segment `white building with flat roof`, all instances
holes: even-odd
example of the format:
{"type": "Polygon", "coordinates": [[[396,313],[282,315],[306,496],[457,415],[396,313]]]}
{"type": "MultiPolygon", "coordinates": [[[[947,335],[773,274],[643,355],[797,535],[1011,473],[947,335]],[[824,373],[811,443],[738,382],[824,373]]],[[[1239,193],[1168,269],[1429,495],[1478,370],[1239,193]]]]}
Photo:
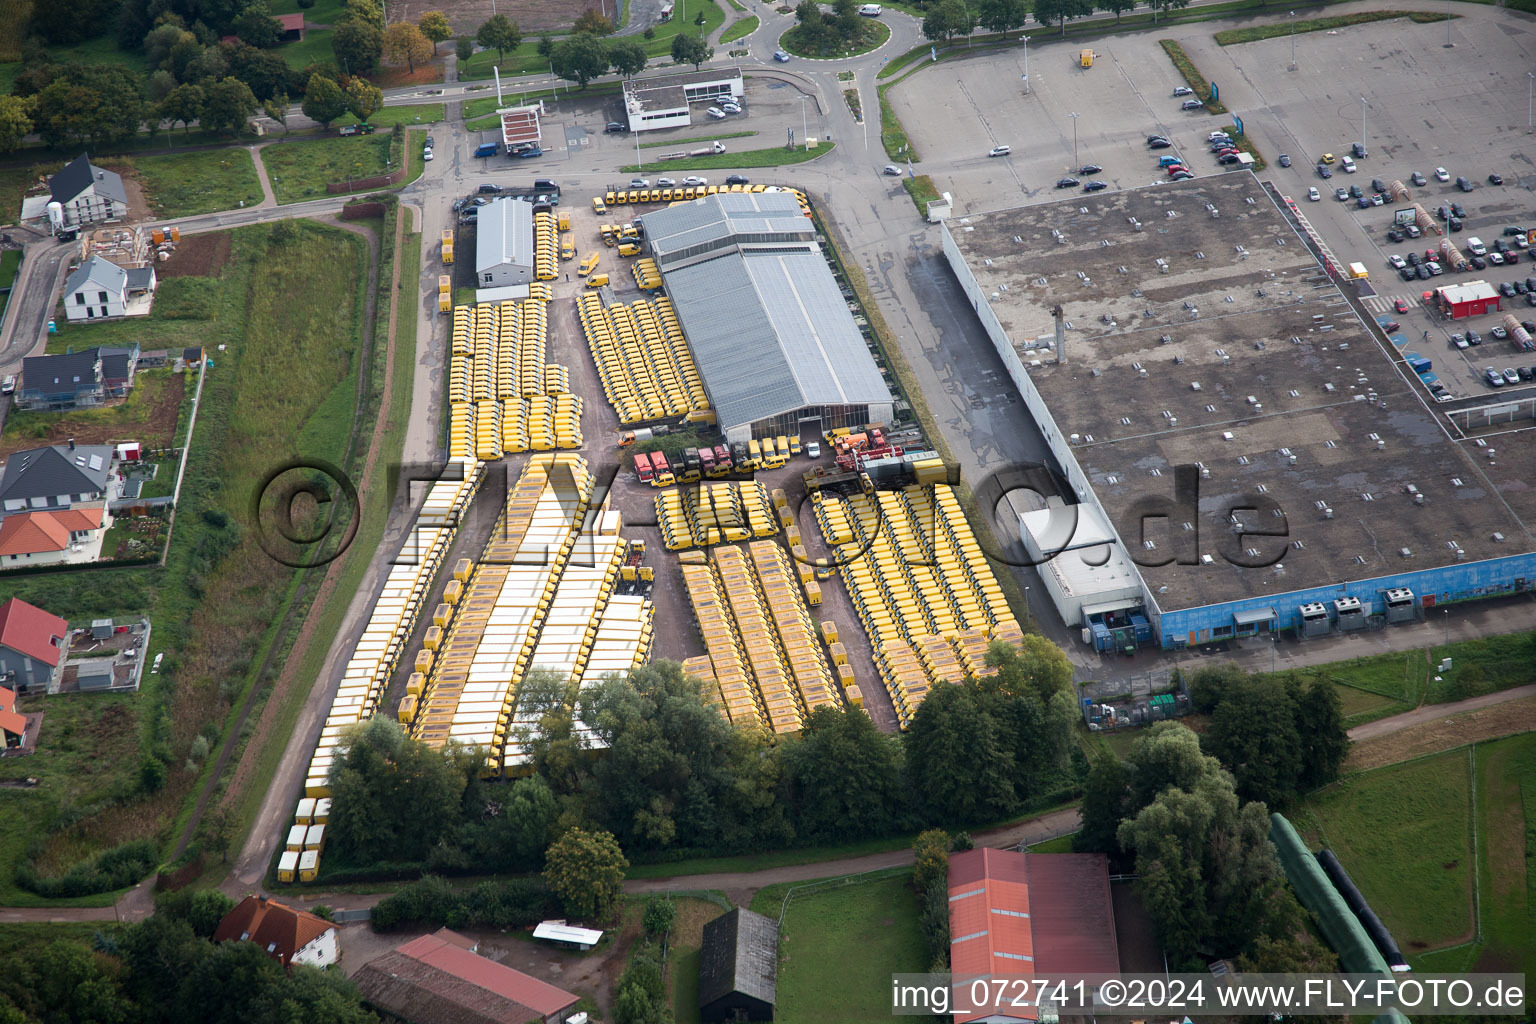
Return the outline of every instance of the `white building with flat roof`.
{"type": "Polygon", "coordinates": [[[531,204],[521,199],[502,198],[494,200],[481,209],[477,218],[476,247],[476,282],[480,289],[529,284],[534,278],[533,214],[531,204]]]}
{"type": "Polygon", "coordinates": [[[715,103],[721,100],[740,100],[744,95],[744,85],[740,67],[729,67],[629,80],[624,83],[624,100],[630,130],[635,132],[690,125],[691,121],[691,106],[698,103],[715,103]]]}

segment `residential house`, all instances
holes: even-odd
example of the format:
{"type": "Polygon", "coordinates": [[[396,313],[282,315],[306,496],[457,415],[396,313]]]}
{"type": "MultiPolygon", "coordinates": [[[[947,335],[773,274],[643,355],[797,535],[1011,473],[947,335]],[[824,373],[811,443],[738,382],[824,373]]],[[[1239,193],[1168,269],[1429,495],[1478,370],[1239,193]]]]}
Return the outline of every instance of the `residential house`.
{"type": "Polygon", "coordinates": [[[96,348],[78,352],[26,357],[23,361],[22,375],[15,394],[15,404],[18,409],[51,411],[99,406],[104,400],[105,394],[100,356],[96,348]]]}
{"type": "Polygon", "coordinates": [[[127,348],[117,347],[99,347],[95,350],[100,359],[103,389],[106,397],[125,397],[131,388],[139,360],[139,349],[136,342],[127,348]]]}
{"type": "Polygon", "coordinates": [[[83,154],[49,179],[51,201],[61,204],[65,226],[77,227],[120,220],[128,214],[128,200],[121,176],[116,173],[98,168],[91,164],[87,155],[83,154]]]}
{"type": "Polygon", "coordinates": [[[134,315],[145,315],[149,312],[157,280],[153,266],[125,268],[101,256],[93,256],[83,262],[67,279],[63,293],[66,317],[71,321],[86,321],[134,315]]]}
{"type": "Polygon", "coordinates": [[[21,746],[24,740],[26,723],[25,717],[18,712],[16,706],[16,692],[11,689],[0,686],[0,747],[11,749],[21,746]]]}
{"type": "Polygon", "coordinates": [[[368,962],[353,978],[366,1001],[388,1019],[420,1024],[560,1024],[572,1015],[579,997],[546,982],[477,954],[472,941],[445,928],[431,935],[424,935],[368,962]]]}
{"type": "Polygon", "coordinates": [[[112,464],[113,449],[109,446],[67,446],[34,449],[13,454],[0,472],[0,569],[55,563],[72,559],[96,557],[94,551],[82,554],[110,523],[106,506],[115,497],[112,464]]]}
{"type": "Polygon", "coordinates": [[[315,915],[291,908],[259,895],[248,896],[222,919],[212,937],[214,942],[233,941],[252,941],[264,947],[269,956],[278,960],[286,967],[298,963],[322,968],[338,962],[340,956],[338,932],[332,923],[315,915]]]}
{"type": "MultiPolygon", "coordinates": [[[[23,692],[46,691],[54,676],[62,667],[68,635],[68,626],[66,620],[12,597],[0,606],[0,681],[10,690],[23,692]]],[[[10,699],[3,702],[7,710],[14,711],[14,694],[10,699]]]]}

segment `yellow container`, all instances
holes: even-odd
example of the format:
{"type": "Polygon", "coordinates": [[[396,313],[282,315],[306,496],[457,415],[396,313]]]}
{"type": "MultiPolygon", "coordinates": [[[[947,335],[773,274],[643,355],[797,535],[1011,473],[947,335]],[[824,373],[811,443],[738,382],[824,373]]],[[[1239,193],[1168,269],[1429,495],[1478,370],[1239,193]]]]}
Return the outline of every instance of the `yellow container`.
{"type": "Polygon", "coordinates": [[[427,650],[422,650],[417,652],[414,662],[414,668],[416,672],[420,672],[424,674],[429,673],[433,660],[433,655],[431,651],[427,650]]]}
{"type": "Polygon", "coordinates": [[[822,598],[821,590],[818,583],[813,581],[805,584],[806,598],[808,606],[820,606],[822,598]]]}
{"type": "Polygon", "coordinates": [[[402,699],[397,712],[398,721],[402,724],[409,725],[414,718],[417,708],[418,698],[409,694],[402,699]]]}
{"type": "Polygon", "coordinates": [[[296,852],[303,850],[306,835],[310,826],[301,824],[296,824],[290,827],[285,846],[285,850],[296,852]]]}
{"type": "Polygon", "coordinates": [[[444,632],[442,628],[437,626],[429,626],[425,632],[424,636],[423,645],[427,650],[435,652],[441,644],[444,632]]]}
{"type": "Polygon", "coordinates": [[[413,672],[408,678],[406,689],[408,695],[413,696],[418,696],[424,691],[426,676],[422,673],[417,673],[413,672]]]}
{"type": "Polygon", "coordinates": [[[449,294],[451,291],[451,276],[447,274],[439,275],[439,290],[440,294],[449,294]]]}
{"type": "Polygon", "coordinates": [[[844,692],[850,706],[856,708],[863,708],[863,699],[862,694],[858,686],[851,683],[844,684],[844,692]]]}
{"type": "Polygon", "coordinates": [[[448,625],[452,615],[452,609],[450,605],[446,603],[442,603],[437,606],[433,613],[432,620],[433,624],[441,627],[448,625]]]}
{"type": "Polygon", "coordinates": [[[823,639],[829,644],[838,642],[838,628],[836,622],[832,620],[825,620],[820,623],[820,627],[823,639]]]}
{"type": "Polygon", "coordinates": [[[830,642],[829,648],[834,666],[841,666],[847,664],[847,653],[844,645],[837,642],[830,642]]]}
{"type": "Polygon", "coordinates": [[[300,851],[285,850],[280,857],[278,869],[278,881],[284,883],[291,883],[295,881],[297,876],[297,866],[300,855],[300,851]]]}
{"type": "Polygon", "coordinates": [[[455,564],[453,572],[453,579],[460,581],[467,581],[472,573],[474,565],[473,561],[469,558],[461,558],[455,564]]]}
{"type": "Polygon", "coordinates": [[[445,602],[449,605],[455,605],[462,598],[464,585],[461,581],[455,579],[449,581],[445,586],[443,597],[445,602]]]}
{"type": "Polygon", "coordinates": [[[300,853],[298,874],[300,882],[312,882],[317,879],[318,873],[319,852],[311,850],[300,853]]]}
{"type": "Polygon", "coordinates": [[[439,312],[448,312],[451,307],[451,296],[440,292],[439,299],[439,312]]]}

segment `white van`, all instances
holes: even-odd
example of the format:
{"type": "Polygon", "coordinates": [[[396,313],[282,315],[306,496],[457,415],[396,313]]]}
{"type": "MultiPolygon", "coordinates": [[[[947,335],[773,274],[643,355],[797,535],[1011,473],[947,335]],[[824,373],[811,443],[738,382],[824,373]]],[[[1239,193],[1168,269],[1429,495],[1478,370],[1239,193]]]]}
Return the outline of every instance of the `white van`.
{"type": "Polygon", "coordinates": [[[1466,239],[1466,247],[1474,256],[1487,256],[1487,247],[1480,238],[1473,236],[1466,239]]]}
{"type": "Polygon", "coordinates": [[[858,10],[858,14],[869,17],[877,17],[881,15],[882,11],[881,5],[877,4],[863,4],[858,10]]]}
{"type": "Polygon", "coordinates": [[[1344,156],[1340,158],[1340,165],[1344,172],[1352,174],[1356,172],[1357,168],[1353,159],[1349,156],[1344,156]]]}

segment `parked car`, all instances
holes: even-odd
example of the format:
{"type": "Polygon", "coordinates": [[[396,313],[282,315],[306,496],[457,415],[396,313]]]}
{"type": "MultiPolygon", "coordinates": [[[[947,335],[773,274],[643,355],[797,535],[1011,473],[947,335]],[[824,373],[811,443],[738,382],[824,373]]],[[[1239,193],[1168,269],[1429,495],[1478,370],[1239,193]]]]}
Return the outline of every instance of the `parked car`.
{"type": "Polygon", "coordinates": [[[1415,268],[1416,277],[1420,280],[1428,280],[1432,275],[1425,265],[1421,264],[1415,268]]]}
{"type": "Polygon", "coordinates": [[[1193,95],[1193,89],[1187,86],[1176,86],[1172,93],[1173,97],[1183,97],[1193,95]]]}
{"type": "Polygon", "coordinates": [[[1393,254],[1388,256],[1387,263],[1394,269],[1402,269],[1407,264],[1403,257],[1397,254],[1393,254]]]}
{"type": "Polygon", "coordinates": [[[1352,154],[1355,159],[1364,159],[1369,155],[1363,142],[1356,142],[1351,145],[1352,154]]]}
{"type": "Polygon", "coordinates": [[[1158,133],[1147,135],[1146,140],[1149,144],[1157,140],[1167,141],[1166,136],[1158,133]]]}
{"type": "Polygon", "coordinates": [[[1443,273],[1443,269],[1440,263],[1436,262],[1428,262],[1424,265],[1428,268],[1431,276],[1439,276],[1443,273]]]}
{"type": "Polygon", "coordinates": [[[1504,265],[1506,261],[1502,253],[1495,252],[1491,252],[1487,254],[1486,259],[1489,264],[1495,266],[1500,266],[1504,265]]]}
{"type": "Polygon", "coordinates": [[[1279,167],[1287,168],[1291,167],[1292,163],[1290,156],[1287,154],[1280,154],[1278,158],[1279,167]]]}
{"type": "Polygon", "coordinates": [[[1379,178],[1373,178],[1371,182],[1371,187],[1374,192],[1383,193],[1387,191],[1387,185],[1379,178]]]}
{"type": "Polygon", "coordinates": [[[1387,240],[1394,243],[1402,242],[1406,237],[1401,231],[1396,228],[1391,228],[1386,234],[1387,240]]]}
{"type": "Polygon", "coordinates": [[[1467,216],[1465,208],[1458,202],[1453,201],[1450,205],[1450,210],[1451,216],[1464,219],[1467,216]]]}
{"type": "Polygon", "coordinates": [[[1348,201],[1351,198],[1348,190],[1342,187],[1339,187],[1335,189],[1334,195],[1336,200],[1342,202],[1348,201]]]}
{"type": "Polygon", "coordinates": [[[658,177],[656,180],[656,187],[672,187],[677,185],[677,181],[675,179],[668,177],[658,177]]]}
{"type": "Polygon", "coordinates": [[[1379,325],[1384,333],[1390,334],[1401,330],[1401,324],[1396,321],[1388,321],[1379,325]]]}
{"type": "Polygon", "coordinates": [[[1011,152],[1011,146],[1004,144],[992,147],[988,154],[989,157],[1000,157],[1009,155],[1011,152]]]}
{"type": "Polygon", "coordinates": [[[1192,179],[1197,176],[1188,170],[1179,170],[1171,176],[1171,181],[1180,181],[1192,179]]]}
{"type": "Polygon", "coordinates": [[[1403,229],[1408,238],[1419,238],[1422,234],[1422,230],[1415,224],[1406,224],[1403,229]]]}
{"type": "Polygon", "coordinates": [[[1058,179],[1054,186],[1059,189],[1076,187],[1080,184],[1079,179],[1069,176],[1058,179]]]}
{"type": "Polygon", "coordinates": [[[647,189],[651,188],[651,180],[637,177],[632,179],[628,184],[628,188],[633,189],[647,189]]]}
{"type": "Polygon", "coordinates": [[[1410,251],[1406,258],[1407,262],[1411,265],[1416,266],[1423,262],[1423,258],[1417,251],[1410,251]]]}
{"type": "Polygon", "coordinates": [[[1447,223],[1448,232],[1457,233],[1461,231],[1463,227],[1463,221],[1455,217],[1451,217],[1447,223]]]}
{"type": "Polygon", "coordinates": [[[1320,201],[1321,195],[1318,189],[1314,186],[1308,188],[1308,199],[1313,202],[1320,201]]]}
{"type": "Polygon", "coordinates": [[[1203,101],[1193,98],[1184,100],[1180,108],[1186,111],[1202,109],[1204,105],[1203,101]]]}
{"type": "Polygon", "coordinates": [[[424,162],[431,162],[434,158],[434,152],[432,146],[424,146],[422,154],[422,158],[424,162]]]}
{"type": "Polygon", "coordinates": [[[1320,163],[1316,166],[1316,170],[1319,176],[1324,179],[1330,179],[1332,176],[1332,171],[1324,164],[1320,163]]]}
{"type": "Polygon", "coordinates": [[[1489,184],[1497,186],[1503,184],[1502,176],[1497,173],[1490,173],[1488,177],[1489,184]]]}
{"type": "Polygon", "coordinates": [[[725,185],[746,185],[750,184],[750,180],[745,176],[737,174],[733,174],[728,176],[725,180],[725,185]]]}
{"type": "Polygon", "coordinates": [[[1149,140],[1148,147],[1154,150],[1171,148],[1172,143],[1166,139],[1149,140]]]}
{"type": "Polygon", "coordinates": [[[1468,343],[1464,335],[1457,333],[1453,333],[1450,337],[1449,344],[1453,347],[1459,350],[1464,350],[1468,348],[1468,343]]]}
{"type": "Polygon", "coordinates": [[[1462,192],[1467,193],[1473,191],[1474,187],[1470,180],[1464,177],[1458,177],[1456,180],[1456,185],[1462,192]]]}
{"type": "Polygon", "coordinates": [[[1101,166],[1094,164],[1088,164],[1078,168],[1078,173],[1084,175],[1089,175],[1101,173],[1103,169],[1101,166]]]}
{"type": "Polygon", "coordinates": [[[699,176],[688,176],[683,179],[683,185],[692,187],[699,186],[704,186],[708,184],[707,178],[699,176]]]}
{"type": "Polygon", "coordinates": [[[1503,386],[1504,380],[1501,372],[1490,367],[1484,369],[1484,379],[1488,386],[1496,388],[1503,386]]]}
{"type": "Polygon", "coordinates": [[[713,119],[722,119],[727,116],[725,112],[719,108],[714,106],[712,106],[706,109],[707,116],[713,119]]]}
{"type": "Polygon", "coordinates": [[[789,62],[790,56],[786,51],[779,49],[774,52],[773,59],[778,62],[785,63],[789,62]]]}
{"type": "Polygon", "coordinates": [[[1505,368],[1503,374],[1505,383],[1511,385],[1517,385],[1520,381],[1520,376],[1517,370],[1513,368],[1505,368]]]}
{"type": "Polygon", "coordinates": [[[1504,258],[1507,265],[1518,264],[1520,261],[1519,253],[1513,250],[1504,254],[1504,258]]]}
{"type": "Polygon", "coordinates": [[[1331,153],[1323,153],[1319,161],[1324,164],[1333,164],[1335,161],[1335,156],[1331,153]]]}
{"type": "Polygon", "coordinates": [[[1490,331],[1492,337],[1498,340],[1505,340],[1508,336],[1507,330],[1501,325],[1495,325],[1490,331]]]}
{"type": "Polygon", "coordinates": [[[1219,155],[1218,159],[1218,163],[1225,165],[1234,164],[1240,162],[1240,155],[1235,152],[1230,152],[1219,155]]]}
{"type": "Polygon", "coordinates": [[[1103,190],[1107,188],[1107,183],[1097,180],[1086,182],[1083,188],[1085,192],[1095,192],[1103,190]]]}
{"type": "Polygon", "coordinates": [[[608,122],[605,126],[604,133],[624,133],[628,130],[623,123],[617,122],[608,122]]]}
{"type": "Polygon", "coordinates": [[[6,376],[0,383],[0,394],[4,394],[8,395],[14,393],[18,379],[14,373],[6,376]]]}
{"type": "Polygon", "coordinates": [[[1419,171],[1413,171],[1410,176],[1412,184],[1419,187],[1424,187],[1427,183],[1427,179],[1419,171]]]}
{"type": "Polygon", "coordinates": [[[737,114],[741,113],[743,108],[737,103],[730,101],[722,101],[718,106],[728,114],[737,114]]]}
{"type": "Polygon", "coordinates": [[[1443,167],[1436,167],[1433,173],[1436,180],[1443,183],[1450,181],[1450,176],[1447,170],[1443,167]]]}
{"type": "Polygon", "coordinates": [[[1469,328],[1466,332],[1466,337],[1469,344],[1473,346],[1479,346],[1483,340],[1480,334],[1475,330],[1469,328]]]}

